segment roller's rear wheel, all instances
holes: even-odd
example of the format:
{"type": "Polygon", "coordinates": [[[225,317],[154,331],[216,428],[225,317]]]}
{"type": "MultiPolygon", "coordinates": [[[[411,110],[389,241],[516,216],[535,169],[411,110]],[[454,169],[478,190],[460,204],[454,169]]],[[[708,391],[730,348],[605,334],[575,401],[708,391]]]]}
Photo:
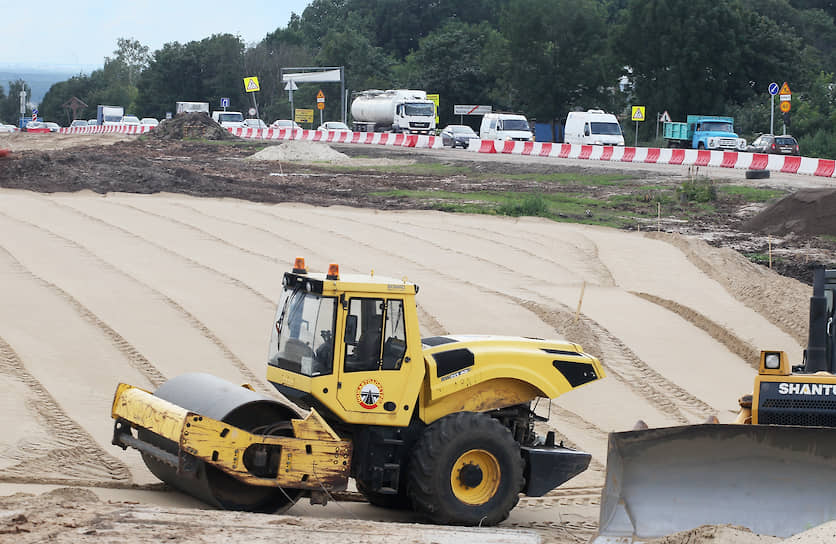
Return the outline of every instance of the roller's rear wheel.
{"type": "Polygon", "coordinates": [[[517,502],[524,483],[522,458],[519,447],[508,429],[496,420],[482,413],[463,412],[447,416],[430,425],[419,440],[410,460],[408,492],[414,509],[436,523],[467,525],[494,525],[506,519],[517,502]]]}
{"type": "MultiPolygon", "coordinates": [[[[295,410],[270,398],[208,374],[193,373],[179,376],[164,383],[157,390],[154,395],[193,412],[221,421],[253,433],[278,436],[292,436],[292,430],[289,420],[300,417],[295,410]]],[[[208,504],[225,509],[269,513],[283,512],[292,506],[301,494],[302,490],[249,485],[228,475],[211,465],[198,461],[196,476],[177,474],[176,469],[144,453],[143,460],[151,472],[165,483],[208,504]]],[[[178,451],[178,445],[149,431],[139,430],[139,438],[176,455],[178,451]]]]}

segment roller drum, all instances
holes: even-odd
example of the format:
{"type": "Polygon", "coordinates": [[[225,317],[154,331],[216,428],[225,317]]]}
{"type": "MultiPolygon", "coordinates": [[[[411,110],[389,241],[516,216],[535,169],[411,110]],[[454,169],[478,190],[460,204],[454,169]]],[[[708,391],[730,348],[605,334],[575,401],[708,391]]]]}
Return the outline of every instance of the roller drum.
{"type": "MultiPolygon", "coordinates": [[[[190,373],[168,380],[155,391],[154,395],[195,413],[203,415],[256,434],[266,434],[292,436],[290,420],[301,417],[295,409],[266,396],[205,373],[190,373]]],[[[143,460],[151,472],[162,481],[210,505],[230,510],[241,510],[266,513],[282,512],[289,508],[301,494],[301,490],[249,485],[230,476],[218,469],[199,460],[196,474],[177,474],[177,468],[161,462],[148,454],[142,454],[143,460]]],[[[176,443],[141,428],[137,433],[141,439],[177,456],[179,447],[176,443]]]]}

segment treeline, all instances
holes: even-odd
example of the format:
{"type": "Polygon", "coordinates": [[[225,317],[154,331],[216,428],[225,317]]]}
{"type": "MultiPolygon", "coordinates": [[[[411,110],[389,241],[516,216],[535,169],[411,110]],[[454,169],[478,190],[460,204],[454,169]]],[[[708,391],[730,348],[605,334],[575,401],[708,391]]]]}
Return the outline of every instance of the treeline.
{"type": "MultiPolygon", "coordinates": [[[[282,67],[344,66],[348,90],[414,88],[440,94],[440,125],[459,120],[453,113],[453,104],[490,104],[497,110],[521,112],[540,121],[563,120],[572,109],[602,108],[629,119],[629,105],[646,105],[648,121],[640,125],[640,141],[651,142],[655,136],[655,115],[667,110],[675,121],[689,114],[734,115],[738,131],[751,139],[755,133],[769,131],[770,118],[768,84],[788,82],[793,92],[790,132],[799,137],[804,154],[836,157],[836,108],[832,68],[836,60],[836,8],[827,0],[489,0],[418,2],[414,0],[313,0],[301,15],[293,14],[289,22],[276,21],[277,29],[253,45],[227,33],[184,44],[172,42],[153,52],[134,40],[120,39],[113,57],[105,59],[104,68],[54,85],[39,106],[44,118],[62,120],[67,116],[61,105],[74,95],[92,107],[81,116],[90,117],[97,104],[116,104],[137,115],[163,118],[178,100],[207,101],[216,109],[221,97],[230,97],[232,110],[246,111],[251,104],[241,78],[256,75],[262,84],[257,96],[261,117],[267,121],[291,116],[288,94],[279,78],[282,67]]],[[[326,94],[325,120],[341,119],[339,83],[301,84],[294,94],[294,107],[314,109],[319,89],[326,94]]],[[[775,100],[775,131],[783,125],[775,100]]],[[[632,134],[632,123],[624,121],[625,132],[632,134]]]]}

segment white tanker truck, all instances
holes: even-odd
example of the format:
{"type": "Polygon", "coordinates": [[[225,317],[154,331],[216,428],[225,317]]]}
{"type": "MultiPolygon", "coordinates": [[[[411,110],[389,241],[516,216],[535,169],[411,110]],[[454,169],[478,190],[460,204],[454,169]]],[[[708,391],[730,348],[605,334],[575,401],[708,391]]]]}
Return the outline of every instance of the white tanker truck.
{"type": "Polygon", "coordinates": [[[353,130],[360,132],[378,132],[387,131],[413,133],[433,134],[436,128],[435,117],[435,104],[427,98],[425,91],[415,90],[399,90],[367,90],[358,94],[351,105],[351,112],[353,119],[353,130]]]}

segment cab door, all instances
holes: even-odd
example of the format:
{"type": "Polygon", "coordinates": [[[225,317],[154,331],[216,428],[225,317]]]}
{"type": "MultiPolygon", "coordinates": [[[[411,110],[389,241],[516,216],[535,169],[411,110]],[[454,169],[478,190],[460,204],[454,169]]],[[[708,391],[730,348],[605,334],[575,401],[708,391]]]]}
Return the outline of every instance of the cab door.
{"type": "Polygon", "coordinates": [[[346,419],[372,423],[393,424],[388,421],[394,419],[409,421],[418,388],[409,386],[409,376],[416,370],[422,371],[423,361],[410,358],[407,346],[407,319],[404,299],[398,296],[358,295],[347,297],[343,307],[344,319],[342,361],[338,361],[339,367],[338,403],[350,415],[346,419]],[[378,415],[381,417],[369,419],[369,415],[378,415]],[[358,415],[352,418],[351,413],[358,415]]]}

